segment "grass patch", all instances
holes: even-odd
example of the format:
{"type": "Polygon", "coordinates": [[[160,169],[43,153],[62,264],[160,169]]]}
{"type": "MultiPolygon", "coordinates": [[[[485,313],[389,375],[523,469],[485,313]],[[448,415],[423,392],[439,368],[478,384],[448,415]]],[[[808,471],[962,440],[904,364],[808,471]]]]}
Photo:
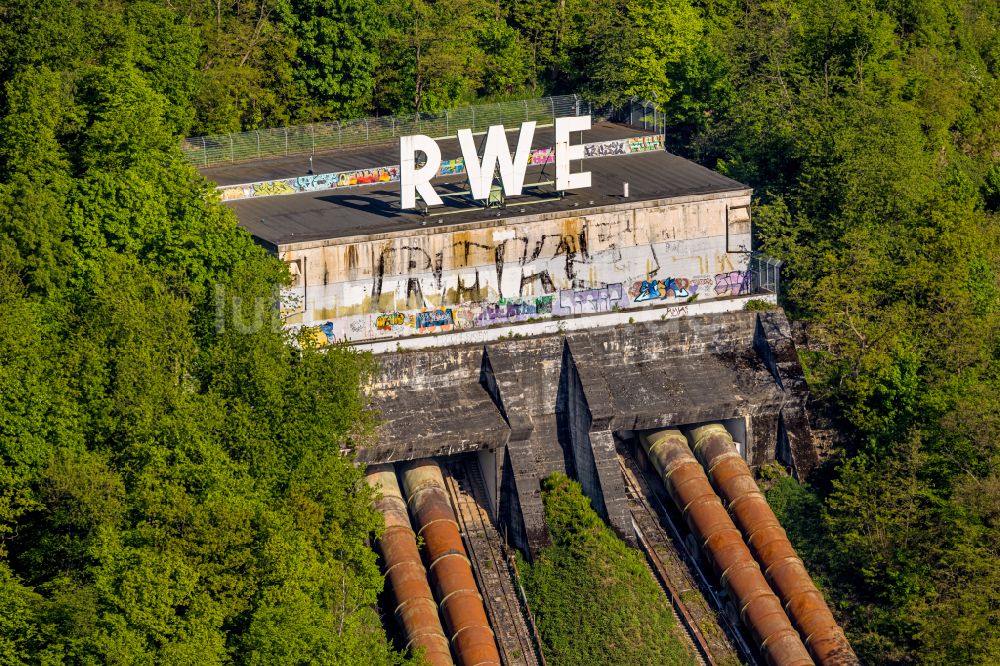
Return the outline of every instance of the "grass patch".
{"type": "Polygon", "coordinates": [[[552,666],[585,664],[589,666],[695,664],[689,648],[678,639],[669,603],[646,567],[641,553],[628,547],[608,528],[594,511],[579,484],[557,473],[543,482],[543,499],[554,544],[540,552],[534,563],[521,565],[524,585],[542,640],[546,660],[552,666]]]}

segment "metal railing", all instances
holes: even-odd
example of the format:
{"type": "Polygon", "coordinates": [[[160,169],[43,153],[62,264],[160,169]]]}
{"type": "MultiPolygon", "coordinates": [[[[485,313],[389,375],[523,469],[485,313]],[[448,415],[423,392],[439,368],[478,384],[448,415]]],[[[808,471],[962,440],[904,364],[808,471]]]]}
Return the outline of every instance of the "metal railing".
{"type": "Polygon", "coordinates": [[[750,260],[750,265],[748,273],[751,277],[750,293],[772,293],[779,296],[780,278],[780,271],[783,261],[753,251],[750,260]]]}
{"type": "Polygon", "coordinates": [[[626,102],[619,108],[612,108],[607,111],[608,118],[614,121],[626,124],[636,128],[648,131],[664,133],[666,129],[666,118],[655,102],[642,100],[635,97],[626,102]]]}
{"type": "Polygon", "coordinates": [[[590,112],[589,104],[574,94],[569,95],[484,104],[447,110],[436,114],[414,114],[329,122],[228,134],[187,138],[182,143],[182,151],[186,159],[195,166],[206,167],[295,155],[309,154],[334,149],[390,143],[399,136],[422,134],[438,139],[453,136],[457,130],[468,128],[480,133],[492,125],[511,125],[533,120],[543,125],[553,123],[556,117],[572,116],[590,112]]]}

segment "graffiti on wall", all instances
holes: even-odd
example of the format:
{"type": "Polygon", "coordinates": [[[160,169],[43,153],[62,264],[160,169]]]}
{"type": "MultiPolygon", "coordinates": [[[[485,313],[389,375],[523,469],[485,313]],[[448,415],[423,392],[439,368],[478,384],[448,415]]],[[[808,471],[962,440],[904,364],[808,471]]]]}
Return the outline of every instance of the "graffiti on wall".
{"type": "MultiPolygon", "coordinates": [[[[448,331],[456,324],[455,311],[451,308],[444,309],[439,308],[430,310],[426,309],[410,313],[395,311],[372,315],[375,335],[408,332],[424,333],[448,331]]],[[[367,337],[364,335],[356,336],[365,333],[368,326],[366,322],[356,319],[350,321],[349,327],[352,335],[347,337],[367,337]]]]}
{"type": "Polygon", "coordinates": [[[242,185],[224,186],[217,188],[223,201],[320,191],[330,189],[394,182],[399,180],[398,166],[384,167],[328,173],[267,181],[242,185]]]}
{"type": "Polygon", "coordinates": [[[612,156],[635,154],[664,150],[664,135],[648,135],[639,137],[584,144],[585,158],[612,156]]]}
{"type": "Polygon", "coordinates": [[[381,331],[391,331],[402,327],[406,320],[406,314],[399,312],[393,312],[378,315],[376,322],[376,328],[381,331]]]}
{"type": "Polygon", "coordinates": [[[459,157],[454,159],[443,161],[437,175],[442,176],[457,175],[465,172],[464,158],[459,157]]]}
{"type": "Polygon", "coordinates": [[[554,296],[549,295],[531,299],[503,299],[496,303],[487,303],[472,317],[472,321],[475,326],[487,326],[498,324],[526,321],[537,317],[551,314],[554,296]]]}
{"type": "Polygon", "coordinates": [[[563,290],[556,294],[527,298],[512,298],[491,302],[466,303],[446,308],[421,309],[415,312],[392,311],[325,322],[318,327],[325,335],[327,342],[331,343],[338,339],[368,339],[404,335],[419,335],[523,322],[563,315],[610,311],[628,306],[628,297],[621,283],[598,288],[563,290]]]}
{"type": "MultiPolygon", "coordinates": [[[[398,181],[399,177],[398,168],[394,166],[373,169],[357,170],[337,173],[336,187],[349,187],[372,184],[393,182],[398,181]]],[[[313,189],[305,188],[299,191],[316,191],[313,189]]],[[[321,187],[315,189],[327,189],[331,186],[321,187]]]]}
{"type": "Polygon", "coordinates": [[[253,184],[253,196],[257,197],[270,196],[294,193],[294,188],[288,183],[284,181],[270,181],[266,182],[253,184]]]}
{"type": "Polygon", "coordinates": [[[628,307],[629,301],[623,284],[619,283],[599,288],[560,290],[558,300],[553,306],[553,314],[560,315],[607,312],[628,307]]]}
{"type": "Polygon", "coordinates": [[[736,296],[746,294],[751,291],[751,275],[749,271],[732,271],[730,272],[717,274],[715,277],[715,284],[714,291],[717,296],[736,296]]]}
{"type": "Polygon", "coordinates": [[[327,189],[337,186],[339,174],[335,173],[322,174],[309,176],[305,176],[295,179],[293,186],[297,192],[313,191],[323,189],[327,189]]]}
{"type": "MultiPolygon", "coordinates": [[[[392,165],[365,169],[337,172],[235,185],[216,187],[223,201],[320,191],[329,189],[351,187],[399,181],[399,165],[392,165]]],[[[589,158],[649,152],[663,149],[664,135],[647,135],[624,139],[584,144],[585,157],[589,158]]],[[[550,146],[529,151],[528,165],[540,165],[552,163],[555,159],[555,150],[550,146]]],[[[458,175],[466,172],[463,157],[442,161],[438,172],[440,176],[458,175]]]]}
{"type": "Polygon", "coordinates": [[[635,281],[628,291],[633,303],[642,303],[672,299],[686,299],[699,295],[699,289],[713,285],[715,296],[738,296],[751,292],[750,273],[743,271],[732,271],[715,275],[714,280],[706,276],[701,276],[693,278],[673,277],[635,281]]]}
{"type": "Polygon", "coordinates": [[[440,332],[450,330],[455,323],[453,309],[436,309],[429,311],[423,311],[415,314],[415,327],[417,331],[422,333],[433,332],[440,332]]]}
{"type": "Polygon", "coordinates": [[[636,303],[658,300],[665,300],[669,298],[688,298],[697,294],[700,286],[697,282],[682,277],[674,278],[667,278],[660,280],[655,279],[634,282],[628,293],[636,303]]]}
{"type": "MultiPolygon", "coordinates": [[[[631,307],[678,298],[686,299],[702,291],[710,295],[732,296],[750,293],[750,272],[733,271],[709,277],[649,279],[637,281],[628,289],[621,283],[586,289],[561,289],[557,293],[537,297],[501,299],[495,302],[469,302],[443,308],[426,308],[409,312],[392,311],[369,315],[359,315],[326,322],[318,327],[329,343],[339,340],[375,339],[403,335],[421,335],[525,322],[560,316],[618,311],[631,307]]],[[[663,318],[679,317],[687,313],[686,303],[669,306],[664,311],[663,318]]]]}
{"type": "Polygon", "coordinates": [[[531,151],[529,155],[529,165],[540,165],[552,163],[555,161],[555,152],[553,148],[539,148],[531,151]]]}
{"type": "Polygon", "coordinates": [[[628,144],[626,140],[612,140],[608,141],[592,143],[584,145],[584,155],[588,158],[620,155],[624,155],[628,154],[628,144]]]}
{"type": "Polygon", "coordinates": [[[664,135],[646,135],[648,136],[636,137],[627,139],[627,153],[632,154],[659,151],[664,149],[664,135]]]}

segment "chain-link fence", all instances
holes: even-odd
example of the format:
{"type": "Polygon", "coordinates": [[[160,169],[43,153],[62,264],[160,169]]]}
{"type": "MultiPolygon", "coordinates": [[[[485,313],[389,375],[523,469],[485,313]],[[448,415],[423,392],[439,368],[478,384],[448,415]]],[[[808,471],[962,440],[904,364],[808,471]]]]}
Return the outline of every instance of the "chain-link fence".
{"type": "Polygon", "coordinates": [[[591,112],[589,105],[575,94],[479,105],[449,110],[436,114],[415,114],[330,122],[229,134],[188,138],[182,144],[182,150],[189,163],[203,167],[294,155],[310,154],[333,149],[390,143],[400,136],[423,134],[436,139],[454,136],[457,130],[468,128],[475,132],[485,131],[489,126],[500,124],[508,126],[532,120],[544,125],[553,123],[556,117],[573,116],[591,112]]]}
{"type": "Polygon", "coordinates": [[[614,121],[629,125],[636,128],[657,133],[665,133],[666,117],[659,109],[655,102],[641,100],[633,97],[619,108],[611,108],[606,111],[607,117],[614,121]]]}

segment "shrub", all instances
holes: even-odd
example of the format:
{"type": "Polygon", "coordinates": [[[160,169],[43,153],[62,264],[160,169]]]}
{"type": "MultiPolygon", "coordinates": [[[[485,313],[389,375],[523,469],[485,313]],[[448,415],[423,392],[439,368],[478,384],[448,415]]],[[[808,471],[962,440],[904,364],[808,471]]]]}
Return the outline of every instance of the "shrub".
{"type": "Polygon", "coordinates": [[[591,666],[629,664],[694,664],[687,647],[682,643],[667,599],[644,563],[641,553],[628,547],[609,530],[591,507],[579,484],[562,474],[555,474],[542,483],[546,516],[554,543],[541,551],[533,564],[524,566],[524,584],[541,636],[546,660],[552,666],[586,664],[591,666]]]}

